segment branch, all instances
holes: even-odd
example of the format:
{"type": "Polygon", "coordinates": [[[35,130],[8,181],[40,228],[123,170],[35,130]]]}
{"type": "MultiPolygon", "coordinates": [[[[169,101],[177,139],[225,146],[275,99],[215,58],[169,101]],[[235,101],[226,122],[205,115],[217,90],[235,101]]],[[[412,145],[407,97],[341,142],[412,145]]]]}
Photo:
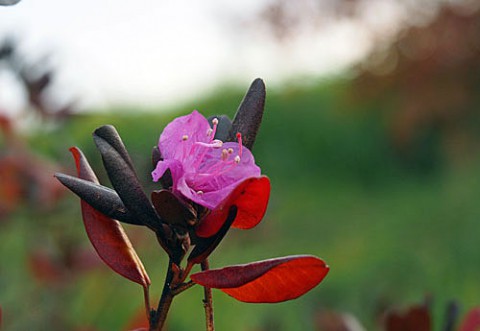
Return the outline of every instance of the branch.
{"type": "MultiPolygon", "coordinates": [[[[204,298],[203,302],[205,311],[206,321],[206,330],[209,331],[214,331],[214,321],[213,302],[211,288],[207,287],[204,287],[204,298]]],[[[201,267],[202,271],[208,270],[209,268],[209,264],[208,259],[206,259],[202,262],[201,263],[201,267]]]]}

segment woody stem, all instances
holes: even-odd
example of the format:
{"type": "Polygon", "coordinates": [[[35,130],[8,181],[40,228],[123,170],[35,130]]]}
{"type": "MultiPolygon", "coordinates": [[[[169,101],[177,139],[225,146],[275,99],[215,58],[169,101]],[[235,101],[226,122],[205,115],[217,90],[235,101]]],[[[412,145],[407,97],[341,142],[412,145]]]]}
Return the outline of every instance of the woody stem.
{"type": "Polygon", "coordinates": [[[171,288],[174,277],[174,273],[172,267],[174,261],[170,260],[168,269],[160,301],[159,302],[157,310],[152,316],[150,320],[150,326],[149,331],[161,331],[165,323],[166,318],[172,302],[174,295],[171,288]]]}
{"type": "MultiPolygon", "coordinates": [[[[214,321],[213,302],[211,288],[207,287],[204,287],[204,298],[203,302],[205,311],[206,321],[206,331],[214,331],[214,321]]],[[[208,259],[206,259],[202,262],[201,263],[201,267],[202,271],[208,270],[209,268],[209,264],[208,259]]]]}

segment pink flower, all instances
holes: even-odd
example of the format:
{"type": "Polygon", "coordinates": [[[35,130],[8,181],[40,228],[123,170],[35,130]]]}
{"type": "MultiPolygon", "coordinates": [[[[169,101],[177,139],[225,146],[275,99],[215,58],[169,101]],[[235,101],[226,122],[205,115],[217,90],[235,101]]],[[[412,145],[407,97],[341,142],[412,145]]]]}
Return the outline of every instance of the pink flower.
{"type": "Polygon", "coordinates": [[[255,163],[253,155],[246,147],[242,146],[241,133],[237,134],[238,142],[223,142],[214,138],[217,126],[219,120],[214,119],[212,129],[205,117],[195,110],[191,114],[177,118],[167,125],[160,137],[158,146],[164,159],[157,163],[156,167],[152,174],[153,180],[157,181],[162,177],[166,170],[170,169],[172,176],[174,194],[181,196],[210,209],[215,209],[229,194],[234,188],[244,180],[251,177],[257,177],[261,176],[261,170],[255,163]]]}

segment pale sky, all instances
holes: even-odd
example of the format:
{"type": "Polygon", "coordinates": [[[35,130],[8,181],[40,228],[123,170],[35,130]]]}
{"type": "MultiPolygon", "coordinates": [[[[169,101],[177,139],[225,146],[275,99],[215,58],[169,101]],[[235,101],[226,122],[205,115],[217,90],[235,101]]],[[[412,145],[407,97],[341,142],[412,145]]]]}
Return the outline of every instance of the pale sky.
{"type": "MultiPolygon", "coordinates": [[[[262,77],[268,85],[277,84],[297,75],[326,75],[336,72],[363,57],[369,48],[368,36],[350,21],[344,21],[319,32],[304,32],[287,46],[276,43],[264,34],[242,33],[231,20],[236,17],[249,17],[264,0],[204,0],[200,1],[170,0],[135,1],[91,0],[76,1],[56,0],[22,0],[18,5],[10,7],[0,7],[0,41],[4,36],[12,34],[20,39],[23,53],[36,58],[48,54],[57,73],[56,88],[63,98],[78,97],[83,108],[98,108],[114,105],[166,106],[198,97],[223,83],[234,82],[246,87],[255,77],[262,77]]],[[[22,107],[18,99],[18,90],[13,87],[9,78],[0,75],[0,107],[11,109],[22,107]]]]}

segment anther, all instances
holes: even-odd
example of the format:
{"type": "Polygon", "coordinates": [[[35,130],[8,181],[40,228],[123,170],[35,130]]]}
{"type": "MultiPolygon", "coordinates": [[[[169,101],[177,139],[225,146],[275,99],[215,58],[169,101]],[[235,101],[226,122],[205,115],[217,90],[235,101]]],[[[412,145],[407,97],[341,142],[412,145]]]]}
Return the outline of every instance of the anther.
{"type": "Polygon", "coordinates": [[[183,135],[182,138],[183,141],[189,140],[187,139],[189,138],[188,135],[183,135]]]}
{"type": "Polygon", "coordinates": [[[212,147],[217,148],[219,148],[223,146],[223,141],[216,139],[214,140],[213,141],[212,147]]]}
{"type": "Polygon", "coordinates": [[[240,156],[238,155],[236,156],[235,156],[234,160],[236,164],[239,164],[241,160],[240,156]]]}
{"type": "Polygon", "coordinates": [[[198,195],[203,195],[204,193],[204,192],[200,190],[196,192],[198,195]]]}
{"type": "Polygon", "coordinates": [[[211,133],[208,134],[212,136],[211,137],[210,139],[213,139],[215,136],[217,128],[217,126],[219,122],[217,118],[213,118],[212,120],[213,128],[211,132],[211,133]]]}
{"type": "Polygon", "coordinates": [[[228,148],[227,152],[229,153],[227,154],[232,154],[234,152],[233,148],[228,148]]]}

